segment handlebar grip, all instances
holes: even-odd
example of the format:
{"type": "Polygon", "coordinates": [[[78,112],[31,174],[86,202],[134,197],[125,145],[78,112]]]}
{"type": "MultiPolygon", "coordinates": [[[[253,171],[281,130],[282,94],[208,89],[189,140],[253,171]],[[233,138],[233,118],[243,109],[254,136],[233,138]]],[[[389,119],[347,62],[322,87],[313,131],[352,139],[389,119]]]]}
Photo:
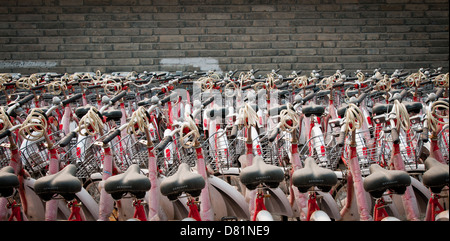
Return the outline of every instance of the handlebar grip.
{"type": "Polygon", "coordinates": [[[1,139],[7,136],[11,135],[11,132],[8,128],[7,130],[1,133],[0,134],[0,139],[1,139]]]}
{"type": "Polygon", "coordinates": [[[268,113],[270,113],[268,114],[272,116],[276,115],[279,115],[281,111],[287,109],[287,105],[283,105],[275,107],[269,109],[268,113]]]}
{"type": "Polygon", "coordinates": [[[360,94],[357,99],[357,103],[359,104],[366,98],[367,94],[367,93],[364,92],[360,94]]]}
{"type": "Polygon", "coordinates": [[[140,100],[142,101],[137,102],[137,106],[146,106],[151,104],[151,100],[149,99],[143,99],[145,100],[140,100]]]}
{"type": "Polygon", "coordinates": [[[87,86],[87,89],[90,89],[103,88],[103,86],[99,84],[93,84],[95,85],[91,85],[87,86]]]}
{"type": "Polygon", "coordinates": [[[409,72],[404,72],[402,73],[397,75],[397,77],[403,77],[409,75],[409,72]]]}
{"type": "Polygon", "coordinates": [[[401,95],[400,99],[402,99],[407,95],[408,91],[407,89],[403,89],[400,93],[400,97],[401,95]]]}
{"type": "Polygon", "coordinates": [[[71,132],[60,140],[59,142],[59,146],[62,147],[64,147],[68,145],[73,138],[77,136],[77,133],[74,131],[71,132]]]}
{"type": "Polygon", "coordinates": [[[144,95],[150,92],[152,92],[152,90],[150,89],[148,89],[143,91],[137,92],[141,95],[144,95]]]}
{"type": "Polygon", "coordinates": [[[122,90],[119,94],[116,95],[110,100],[112,104],[113,104],[122,98],[126,95],[126,90],[122,90]]]}
{"type": "Polygon", "coordinates": [[[29,88],[32,90],[38,90],[42,89],[46,87],[45,83],[44,85],[40,85],[29,88]]]}
{"type": "Polygon", "coordinates": [[[172,140],[172,136],[167,136],[155,147],[159,150],[157,151],[162,151],[172,140]]]}
{"type": "Polygon", "coordinates": [[[81,98],[82,96],[82,94],[80,93],[77,94],[69,98],[62,101],[62,105],[64,106],[70,103],[72,103],[81,98]]]}
{"type": "MultiPolygon", "coordinates": [[[[356,77],[346,77],[346,80],[349,81],[354,81],[359,79],[359,78],[355,76],[356,77]]],[[[334,85],[333,86],[334,88],[334,85]]]]}
{"type": "Polygon", "coordinates": [[[34,94],[30,94],[26,96],[21,100],[17,102],[21,105],[21,106],[34,99],[34,94]]]}
{"type": "Polygon", "coordinates": [[[242,86],[241,90],[245,90],[253,87],[251,86],[253,85],[248,85],[243,87],[242,86]]]}
{"type": "Polygon", "coordinates": [[[343,147],[345,143],[345,133],[346,132],[342,131],[339,133],[339,137],[338,137],[336,145],[339,147],[343,147]]]}
{"type": "Polygon", "coordinates": [[[344,82],[341,82],[337,83],[333,83],[332,87],[335,88],[344,86],[344,82]]]}
{"type": "Polygon", "coordinates": [[[399,134],[396,128],[392,128],[391,130],[391,134],[392,140],[394,144],[398,144],[400,143],[399,134]]]}
{"type": "Polygon", "coordinates": [[[304,89],[312,89],[316,88],[316,84],[314,83],[312,84],[310,84],[304,87],[304,89]]]}
{"type": "Polygon", "coordinates": [[[105,145],[109,143],[111,141],[117,136],[120,135],[121,131],[118,129],[115,130],[106,136],[104,140],[103,139],[103,144],[105,144],[105,145]]]}
{"type": "Polygon", "coordinates": [[[161,100],[161,102],[163,105],[170,101],[171,96],[169,95],[167,96],[161,100]]]}
{"type": "Polygon", "coordinates": [[[280,132],[280,128],[278,127],[274,129],[270,132],[272,133],[269,133],[269,137],[268,138],[269,142],[273,142],[276,138],[279,132],[280,132]]]}
{"type": "Polygon", "coordinates": [[[214,119],[218,117],[220,117],[225,118],[228,113],[229,112],[227,107],[221,107],[223,108],[212,109],[207,112],[207,116],[210,118],[214,119]]]}
{"type": "Polygon", "coordinates": [[[190,75],[186,75],[179,77],[178,80],[184,80],[190,78],[190,75]]]}
{"type": "Polygon", "coordinates": [[[212,97],[208,98],[204,103],[203,101],[202,105],[204,108],[206,106],[214,101],[214,97],[212,97]]]}
{"type": "Polygon", "coordinates": [[[304,103],[312,99],[316,94],[317,93],[313,92],[309,94],[303,98],[303,103],[304,103]]]}

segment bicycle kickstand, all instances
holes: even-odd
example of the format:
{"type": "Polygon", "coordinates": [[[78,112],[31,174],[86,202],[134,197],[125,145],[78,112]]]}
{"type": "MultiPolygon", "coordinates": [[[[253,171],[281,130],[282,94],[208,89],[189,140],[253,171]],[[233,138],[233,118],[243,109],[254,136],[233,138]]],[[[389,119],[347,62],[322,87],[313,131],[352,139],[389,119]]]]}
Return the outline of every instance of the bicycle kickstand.
{"type": "Polygon", "coordinates": [[[135,210],[133,218],[136,218],[142,221],[147,221],[146,214],[145,216],[144,206],[142,202],[144,200],[136,199],[133,201],[133,205],[135,209],[135,210]]]}
{"type": "Polygon", "coordinates": [[[198,203],[200,202],[196,201],[195,200],[195,199],[189,196],[188,199],[187,205],[189,208],[189,212],[188,217],[195,219],[197,221],[201,221],[201,219],[197,204],[198,203]]]}
{"type": "Polygon", "coordinates": [[[18,204],[14,199],[12,202],[8,202],[7,207],[8,209],[11,208],[11,215],[8,220],[8,221],[12,221],[15,217],[16,221],[23,221],[23,218],[22,213],[20,207],[22,205],[18,204]]]}
{"type": "Polygon", "coordinates": [[[79,203],[75,200],[68,202],[67,206],[71,209],[71,213],[68,219],[70,221],[82,221],[82,219],[80,213],[82,204],[81,202],[79,203]]]}
{"type": "Polygon", "coordinates": [[[387,212],[384,207],[388,204],[383,198],[383,197],[377,199],[374,208],[374,221],[380,221],[384,218],[389,216],[387,212]]]}
{"type": "Polygon", "coordinates": [[[317,203],[316,198],[316,192],[314,191],[310,191],[308,197],[309,195],[308,202],[308,206],[307,221],[310,221],[312,214],[316,211],[320,210],[320,209],[317,203]]]}

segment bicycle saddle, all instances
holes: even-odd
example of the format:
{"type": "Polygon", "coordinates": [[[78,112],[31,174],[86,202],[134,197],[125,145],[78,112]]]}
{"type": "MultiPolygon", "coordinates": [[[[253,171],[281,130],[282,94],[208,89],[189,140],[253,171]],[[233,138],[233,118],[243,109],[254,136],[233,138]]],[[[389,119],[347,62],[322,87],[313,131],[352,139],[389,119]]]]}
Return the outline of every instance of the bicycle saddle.
{"type": "Polygon", "coordinates": [[[440,193],[443,187],[449,185],[449,166],[438,161],[434,158],[432,157],[428,157],[425,161],[425,168],[426,170],[422,177],[423,179],[423,184],[428,187],[430,188],[433,193],[440,193]]]}
{"type": "Polygon", "coordinates": [[[319,116],[320,116],[324,113],[325,109],[325,107],[320,105],[310,104],[311,105],[306,105],[302,106],[302,111],[306,117],[308,117],[312,115],[319,116]]]}
{"type": "Polygon", "coordinates": [[[14,188],[19,186],[19,181],[17,176],[15,175],[14,170],[11,166],[6,166],[1,169],[0,170],[0,197],[8,197],[12,195],[13,193],[14,188]]]}
{"type": "Polygon", "coordinates": [[[383,168],[377,164],[372,164],[369,169],[371,174],[364,179],[364,189],[375,198],[380,198],[384,192],[388,189],[392,190],[396,193],[401,195],[405,193],[406,189],[411,183],[411,179],[407,172],[399,170],[388,170],[383,168]]]}
{"type": "Polygon", "coordinates": [[[200,174],[191,172],[189,165],[185,163],[181,163],[178,168],[175,174],[171,176],[166,178],[161,182],[160,186],[160,190],[163,195],[168,197],[172,201],[177,199],[183,192],[189,193],[191,196],[195,197],[200,195],[201,191],[205,186],[205,181],[200,174]]]}
{"type": "Polygon", "coordinates": [[[336,174],[332,170],[324,168],[318,166],[315,161],[313,157],[308,157],[305,161],[305,167],[297,170],[293,173],[292,177],[293,185],[297,187],[300,192],[304,193],[308,191],[311,187],[316,186],[324,192],[330,191],[332,187],[336,184],[338,180],[336,174]]]}
{"type": "Polygon", "coordinates": [[[391,111],[393,107],[393,104],[386,104],[376,103],[372,109],[373,114],[378,115],[387,113],[391,111]]]}
{"type": "Polygon", "coordinates": [[[255,156],[252,165],[246,167],[241,171],[240,176],[240,181],[250,190],[254,190],[260,184],[264,183],[271,188],[277,188],[279,184],[284,178],[284,174],[283,170],[273,165],[266,164],[260,156],[255,156]]]}
{"type": "Polygon", "coordinates": [[[34,187],[35,192],[39,197],[45,201],[49,201],[55,194],[59,194],[67,200],[73,200],[75,197],[75,193],[81,191],[82,184],[79,180],[75,175],[77,169],[75,165],[70,164],[57,173],[40,178],[35,182],[34,187]]]}
{"type": "Polygon", "coordinates": [[[409,114],[413,113],[414,114],[419,114],[422,109],[422,103],[418,102],[402,102],[404,105],[406,109],[409,114]]]}
{"type": "Polygon", "coordinates": [[[134,165],[129,166],[127,170],[123,173],[113,176],[109,177],[105,182],[105,191],[110,194],[116,200],[121,199],[125,193],[130,193],[137,198],[140,199],[144,198],[147,191],[151,188],[151,184],[149,179],[144,175],[140,173],[140,167],[136,164],[132,164],[134,165]]]}

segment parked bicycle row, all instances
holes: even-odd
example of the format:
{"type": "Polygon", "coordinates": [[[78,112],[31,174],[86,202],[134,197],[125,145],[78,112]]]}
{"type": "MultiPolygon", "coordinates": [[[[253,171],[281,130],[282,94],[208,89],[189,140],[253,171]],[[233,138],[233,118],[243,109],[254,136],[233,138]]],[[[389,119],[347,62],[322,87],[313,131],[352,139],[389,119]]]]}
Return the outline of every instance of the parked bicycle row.
{"type": "Polygon", "coordinates": [[[438,68],[417,70],[413,73],[396,70],[390,74],[378,68],[372,72],[338,70],[329,76],[316,69],[308,73],[294,71],[287,76],[280,75],[278,69],[262,75],[258,70],[221,72],[183,73],[154,72],[76,73],[72,74],[38,73],[27,76],[15,73],[0,75],[0,187],[0,220],[9,220],[296,220],[448,220],[448,168],[449,152],[448,99],[449,75],[438,68]]]}

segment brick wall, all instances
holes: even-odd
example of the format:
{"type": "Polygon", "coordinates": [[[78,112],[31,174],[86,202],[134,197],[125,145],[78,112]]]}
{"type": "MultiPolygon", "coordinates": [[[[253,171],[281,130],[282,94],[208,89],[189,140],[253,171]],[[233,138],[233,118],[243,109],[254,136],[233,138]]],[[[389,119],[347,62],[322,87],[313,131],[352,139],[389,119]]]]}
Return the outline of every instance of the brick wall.
{"type": "Polygon", "coordinates": [[[52,0],[1,0],[0,13],[0,72],[14,72],[29,73],[45,71],[67,72],[100,70],[104,72],[119,71],[132,71],[178,70],[187,71],[213,69],[224,71],[237,69],[244,70],[255,68],[266,70],[281,68],[283,73],[298,70],[324,69],[328,74],[339,68],[371,70],[378,67],[388,70],[399,68],[415,70],[421,67],[443,67],[446,72],[449,66],[449,0],[278,0],[52,0]]]}

